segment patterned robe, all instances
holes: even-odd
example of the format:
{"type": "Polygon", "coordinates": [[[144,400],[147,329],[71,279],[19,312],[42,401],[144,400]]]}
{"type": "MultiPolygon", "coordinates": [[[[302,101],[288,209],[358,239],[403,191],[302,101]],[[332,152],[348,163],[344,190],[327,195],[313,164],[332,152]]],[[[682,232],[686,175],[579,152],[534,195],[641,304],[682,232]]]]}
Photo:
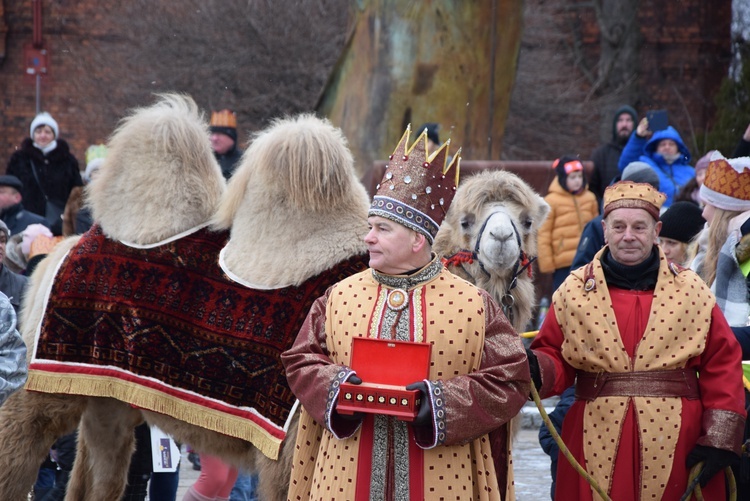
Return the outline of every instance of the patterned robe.
{"type": "MultiPolygon", "coordinates": [[[[590,265],[574,271],[553,296],[553,306],[531,348],[537,353],[543,378],[542,397],[561,393],[574,382],[576,371],[598,374],[686,369],[697,373],[700,398],[625,396],[601,396],[590,401],[576,400],[565,418],[562,437],[577,459],[614,500],[679,499],[686,489],[689,472],[686,466],[686,457],[696,444],[726,449],[739,453],[745,417],[739,346],[707,287],[695,273],[670,266],[661,250],[656,288],[651,291],[632,291],[607,286],[600,260],[602,249],[590,265]]],[[[556,492],[561,499],[592,500],[592,490],[562,457],[558,464],[556,492]]],[[[720,473],[702,490],[706,499],[724,499],[724,481],[720,473]]]]}
{"type": "Polygon", "coordinates": [[[526,401],[529,388],[529,372],[522,343],[497,305],[484,291],[451,274],[436,260],[412,276],[388,276],[369,270],[338,283],[314,304],[293,347],[282,356],[290,386],[303,404],[288,498],[294,500],[321,499],[502,499],[506,493],[498,484],[487,434],[510,420],[526,401]],[[367,415],[362,421],[345,419],[333,410],[340,383],[352,374],[349,364],[352,337],[362,336],[432,343],[428,387],[433,410],[431,422],[419,427],[382,415],[367,415]],[[388,306],[388,295],[396,288],[407,292],[407,306],[400,311],[388,306]]]}

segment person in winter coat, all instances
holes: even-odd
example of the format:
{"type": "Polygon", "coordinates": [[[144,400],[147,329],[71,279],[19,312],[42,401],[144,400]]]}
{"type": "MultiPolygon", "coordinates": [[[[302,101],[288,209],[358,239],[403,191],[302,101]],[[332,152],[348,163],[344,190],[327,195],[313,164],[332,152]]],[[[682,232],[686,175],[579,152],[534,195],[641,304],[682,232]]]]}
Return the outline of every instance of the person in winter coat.
{"type": "Polygon", "coordinates": [[[660,191],[668,197],[662,206],[666,209],[671,205],[683,186],[695,176],[695,169],[690,165],[691,155],[680,135],[674,127],[669,126],[665,129],[653,133],[648,129],[649,125],[647,118],[643,118],[625,146],[619,161],[619,167],[621,171],[630,163],[634,161],[641,161],[649,164],[655,169],[660,179],[660,191]]]}
{"type": "Polygon", "coordinates": [[[228,109],[212,112],[210,124],[210,138],[215,157],[221,168],[223,176],[227,180],[229,179],[238,165],[243,153],[241,149],[237,148],[237,125],[236,114],[232,111],[228,109]]]}
{"type": "Polygon", "coordinates": [[[545,199],[550,206],[550,214],[538,231],[538,262],[540,273],[553,273],[553,288],[556,289],[568,275],[584,226],[599,213],[596,198],[587,188],[582,162],[572,156],[564,156],[554,161],[553,166],[557,175],[550,184],[549,191],[545,199]]]}
{"type": "Polygon", "coordinates": [[[42,112],[33,119],[30,128],[30,137],[23,141],[20,148],[12,154],[7,167],[6,173],[17,177],[22,183],[22,199],[26,210],[45,217],[50,228],[55,235],[62,235],[62,213],[72,189],[83,185],[77,160],[71,153],[67,142],[59,138],[59,127],[54,118],[47,112],[42,112]],[[47,200],[60,210],[55,214],[47,214],[47,200]]]}
{"type": "Polygon", "coordinates": [[[591,157],[594,167],[589,184],[589,188],[601,203],[604,191],[614,178],[620,175],[618,164],[623,149],[635,127],[637,116],[636,110],[630,106],[624,105],[616,110],[612,122],[612,137],[610,141],[599,146],[593,151],[591,157]]]}
{"type": "Polygon", "coordinates": [[[32,224],[43,224],[46,222],[44,217],[26,210],[23,205],[21,193],[23,189],[23,185],[19,179],[12,175],[0,175],[0,218],[7,226],[11,235],[19,234],[27,227],[32,224]]]}

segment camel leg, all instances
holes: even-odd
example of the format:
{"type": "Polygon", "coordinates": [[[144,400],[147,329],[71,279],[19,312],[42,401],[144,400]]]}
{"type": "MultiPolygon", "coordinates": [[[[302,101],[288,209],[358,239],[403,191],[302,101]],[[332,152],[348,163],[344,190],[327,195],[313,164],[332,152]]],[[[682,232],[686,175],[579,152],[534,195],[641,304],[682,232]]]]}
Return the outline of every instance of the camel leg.
{"type": "Polygon", "coordinates": [[[125,403],[110,398],[91,398],[81,420],[76,461],[74,465],[65,501],[95,501],[120,499],[125,489],[130,461],[135,446],[134,429],[143,419],[139,410],[134,409],[125,403]]]}
{"type": "Polygon", "coordinates": [[[278,461],[272,460],[263,455],[260,451],[255,450],[257,470],[259,475],[258,498],[263,500],[274,501],[283,501],[287,499],[287,495],[291,474],[292,461],[294,453],[300,414],[298,410],[289,426],[289,430],[284,440],[278,461]]]}
{"type": "Polygon", "coordinates": [[[75,430],[85,406],[85,398],[71,395],[60,395],[26,391],[22,389],[10,397],[0,409],[0,469],[3,473],[0,477],[0,499],[7,501],[25,501],[36,479],[39,468],[45,456],[56,439],[75,430]]]}

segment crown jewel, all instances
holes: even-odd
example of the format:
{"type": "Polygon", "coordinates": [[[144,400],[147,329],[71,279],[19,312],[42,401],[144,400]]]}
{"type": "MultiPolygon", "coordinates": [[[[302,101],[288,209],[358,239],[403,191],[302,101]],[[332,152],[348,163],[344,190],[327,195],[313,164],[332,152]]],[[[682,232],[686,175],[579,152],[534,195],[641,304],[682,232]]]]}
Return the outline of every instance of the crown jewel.
{"type": "Polygon", "coordinates": [[[389,158],[383,178],[378,186],[368,215],[385,217],[423,234],[432,243],[454,196],[459,181],[460,167],[460,148],[451,160],[449,156],[450,138],[432,154],[428,151],[427,140],[427,131],[422,131],[413,144],[409,145],[411,130],[410,124],[406,129],[394,152],[389,158]],[[446,175],[455,164],[454,177],[446,175]]]}

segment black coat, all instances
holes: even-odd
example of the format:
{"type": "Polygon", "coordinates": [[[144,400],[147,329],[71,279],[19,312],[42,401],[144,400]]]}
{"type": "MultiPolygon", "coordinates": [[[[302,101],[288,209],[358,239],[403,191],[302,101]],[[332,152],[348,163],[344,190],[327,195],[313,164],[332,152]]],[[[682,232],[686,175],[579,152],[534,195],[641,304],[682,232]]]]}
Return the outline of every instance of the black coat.
{"type": "Polygon", "coordinates": [[[234,147],[225,154],[221,155],[214,153],[215,156],[221,168],[223,176],[227,180],[229,180],[240,161],[243,153],[243,151],[235,147],[234,147]]]}
{"type": "Polygon", "coordinates": [[[57,139],[57,147],[45,156],[43,152],[34,146],[32,139],[28,138],[23,141],[20,149],[14,152],[9,161],[6,173],[18,177],[23,184],[22,197],[22,202],[25,209],[34,213],[44,216],[46,203],[44,194],[63,209],[73,187],[83,185],[80,174],[78,161],[70,152],[68,144],[63,140],[57,139]],[[35,166],[37,174],[42,185],[42,189],[34,176],[31,164],[32,160],[35,166]]]}
{"type": "Polygon", "coordinates": [[[0,213],[0,219],[6,224],[12,236],[13,235],[23,232],[30,224],[42,224],[46,225],[46,221],[44,217],[33,213],[24,209],[23,204],[19,203],[7,208],[0,213]]]}

